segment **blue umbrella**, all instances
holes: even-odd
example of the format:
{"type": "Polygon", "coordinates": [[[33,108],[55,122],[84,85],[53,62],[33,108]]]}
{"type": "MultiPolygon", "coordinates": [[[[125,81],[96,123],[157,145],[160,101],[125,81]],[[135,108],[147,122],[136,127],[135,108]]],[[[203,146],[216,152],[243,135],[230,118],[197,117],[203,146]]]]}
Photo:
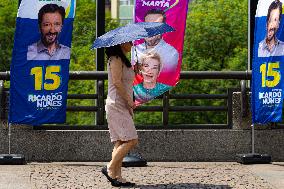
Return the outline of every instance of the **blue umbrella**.
{"type": "Polygon", "coordinates": [[[120,44],[145,38],[150,37],[168,32],[176,31],[172,27],[165,23],[151,22],[138,22],[140,23],[128,24],[125,26],[120,27],[110,31],[96,39],[93,44],[92,48],[97,48],[114,46],[120,44]]]}

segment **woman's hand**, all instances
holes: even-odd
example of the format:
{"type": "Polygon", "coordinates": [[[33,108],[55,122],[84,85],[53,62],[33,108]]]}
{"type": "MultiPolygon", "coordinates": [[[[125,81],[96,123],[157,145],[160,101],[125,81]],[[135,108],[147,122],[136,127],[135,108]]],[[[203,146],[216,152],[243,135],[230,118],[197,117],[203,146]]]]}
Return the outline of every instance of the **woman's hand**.
{"type": "Polygon", "coordinates": [[[130,102],[129,104],[128,102],[128,108],[129,112],[132,117],[133,119],[134,117],[134,112],[133,111],[136,107],[135,103],[134,102],[130,102]]]}
{"type": "Polygon", "coordinates": [[[128,105],[133,109],[137,108],[136,107],[135,103],[133,102],[128,105]]]}
{"type": "Polygon", "coordinates": [[[133,119],[134,117],[134,113],[132,108],[130,107],[129,106],[128,110],[130,114],[132,117],[133,119]]]}

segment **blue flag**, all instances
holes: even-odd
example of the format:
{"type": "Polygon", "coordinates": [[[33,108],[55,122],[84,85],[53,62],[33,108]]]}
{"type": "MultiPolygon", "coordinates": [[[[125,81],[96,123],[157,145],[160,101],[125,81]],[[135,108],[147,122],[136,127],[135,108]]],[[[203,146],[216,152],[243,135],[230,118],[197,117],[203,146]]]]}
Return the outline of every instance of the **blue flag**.
{"type": "Polygon", "coordinates": [[[38,125],[46,123],[64,123],[66,119],[66,106],[69,74],[70,52],[74,15],[75,17],[75,0],[22,0],[18,12],[16,23],[16,29],[11,68],[10,101],[9,122],[14,123],[34,125],[38,125]]]}
{"type": "Polygon", "coordinates": [[[259,0],[255,20],[254,46],[253,49],[252,76],[252,118],[253,123],[281,122],[282,118],[283,89],[284,85],[283,75],[284,73],[284,41],[282,7],[282,1],[276,0],[259,0]]]}

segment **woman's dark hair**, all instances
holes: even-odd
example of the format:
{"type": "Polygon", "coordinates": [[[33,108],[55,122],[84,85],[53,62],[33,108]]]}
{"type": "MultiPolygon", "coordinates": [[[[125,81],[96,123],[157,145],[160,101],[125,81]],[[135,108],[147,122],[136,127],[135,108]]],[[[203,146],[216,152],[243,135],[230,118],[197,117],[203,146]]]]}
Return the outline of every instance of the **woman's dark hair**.
{"type": "Polygon", "coordinates": [[[105,50],[105,52],[107,56],[108,59],[112,56],[120,57],[122,61],[127,67],[131,67],[132,66],[130,62],[125,55],[122,50],[120,45],[116,45],[116,46],[107,47],[105,50]]]}

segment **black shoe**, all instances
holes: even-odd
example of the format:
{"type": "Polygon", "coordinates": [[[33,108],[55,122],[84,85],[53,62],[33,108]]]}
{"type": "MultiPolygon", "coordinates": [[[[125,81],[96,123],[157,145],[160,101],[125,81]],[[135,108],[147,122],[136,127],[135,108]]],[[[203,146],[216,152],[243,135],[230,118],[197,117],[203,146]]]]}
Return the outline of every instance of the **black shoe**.
{"type": "Polygon", "coordinates": [[[116,179],[111,178],[108,174],[107,169],[107,167],[103,167],[101,171],[106,177],[107,178],[110,183],[111,181],[111,185],[116,187],[120,187],[122,183],[120,182],[116,179]]]}
{"type": "Polygon", "coordinates": [[[115,187],[119,187],[124,185],[121,184],[124,184],[120,182],[116,179],[114,179],[111,181],[111,185],[115,187]]]}
{"type": "Polygon", "coordinates": [[[126,183],[120,182],[121,183],[121,187],[122,186],[132,187],[136,185],[135,183],[129,182],[124,182],[126,183]]]}

